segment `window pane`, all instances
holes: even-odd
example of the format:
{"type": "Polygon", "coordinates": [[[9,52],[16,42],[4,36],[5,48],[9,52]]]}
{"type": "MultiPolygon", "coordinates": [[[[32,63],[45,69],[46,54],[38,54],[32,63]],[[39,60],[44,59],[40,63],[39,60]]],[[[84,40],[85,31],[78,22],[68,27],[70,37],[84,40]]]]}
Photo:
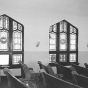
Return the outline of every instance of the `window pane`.
{"type": "Polygon", "coordinates": [[[61,22],[60,23],[60,32],[67,32],[67,23],[63,21],[61,22]]]}
{"type": "Polygon", "coordinates": [[[9,21],[8,17],[4,16],[3,22],[4,26],[5,29],[9,29],[9,21]]]}
{"type": "Polygon", "coordinates": [[[67,47],[67,38],[65,33],[60,33],[60,51],[66,51],[67,47]]]}
{"type": "Polygon", "coordinates": [[[60,33],[60,39],[66,39],[66,34],[64,33],[60,33]]]}
{"type": "Polygon", "coordinates": [[[1,15],[0,20],[0,29],[4,28],[3,27],[3,17],[1,15]]]}
{"type": "Polygon", "coordinates": [[[76,33],[76,29],[74,27],[70,26],[70,33],[76,33]]]}
{"type": "Polygon", "coordinates": [[[74,33],[76,33],[76,29],[74,27],[74,33]]]}
{"type": "Polygon", "coordinates": [[[53,25],[53,30],[55,33],[57,29],[56,25],[57,24],[53,25]]]}
{"type": "Polygon", "coordinates": [[[76,45],[70,45],[70,51],[75,51],[76,49],[76,45]]]}
{"type": "Polygon", "coordinates": [[[64,32],[67,32],[67,24],[68,23],[64,22],[64,32]]]}
{"type": "Polygon", "coordinates": [[[0,51],[8,51],[8,43],[9,41],[8,34],[9,36],[8,31],[4,30],[0,30],[0,51]]]}
{"type": "Polygon", "coordinates": [[[51,63],[56,62],[56,54],[49,54],[49,62],[53,62],[51,63]]]}
{"type": "Polygon", "coordinates": [[[6,55],[2,54],[4,55],[0,55],[0,65],[9,65],[9,55],[6,55]]]}
{"type": "Polygon", "coordinates": [[[76,54],[70,54],[70,59],[69,57],[70,61],[71,62],[76,62],[76,54]]]}
{"type": "Polygon", "coordinates": [[[50,26],[49,31],[50,32],[52,32],[52,26],[50,26]]]}
{"type": "Polygon", "coordinates": [[[50,45],[50,51],[55,51],[56,49],[56,45],[50,45]]]}
{"type": "Polygon", "coordinates": [[[13,51],[22,51],[22,32],[20,31],[14,31],[13,34],[13,51]]]}
{"type": "Polygon", "coordinates": [[[56,40],[52,39],[50,39],[50,44],[56,44],[56,40]]]}
{"type": "Polygon", "coordinates": [[[62,20],[60,23],[60,32],[63,32],[64,28],[64,25],[62,20]]]}
{"type": "Polygon", "coordinates": [[[75,51],[76,49],[76,34],[73,33],[73,35],[71,32],[70,37],[70,49],[71,51],[75,51]]]}
{"type": "Polygon", "coordinates": [[[22,30],[22,27],[19,23],[18,26],[18,30],[22,30]]]}
{"type": "Polygon", "coordinates": [[[65,54],[59,54],[59,61],[62,62],[67,62],[67,55],[65,54]]]}
{"type": "Polygon", "coordinates": [[[19,64],[18,61],[21,60],[22,62],[22,54],[15,54],[13,55],[12,64],[16,65],[14,64],[19,64]]]}
{"type": "Polygon", "coordinates": [[[70,39],[76,39],[76,34],[70,34],[70,39]]]}
{"type": "Polygon", "coordinates": [[[60,44],[60,51],[65,51],[66,49],[66,45],[64,45],[60,44]]]}
{"type": "Polygon", "coordinates": [[[17,28],[17,22],[13,21],[13,30],[16,30],[17,28]]]}
{"type": "Polygon", "coordinates": [[[70,40],[70,44],[76,44],[76,40],[70,40]]]}
{"type": "Polygon", "coordinates": [[[52,32],[50,33],[49,34],[49,39],[50,43],[49,41],[50,45],[48,46],[50,46],[50,50],[51,50],[55,51],[56,49],[56,33],[52,32]]]}
{"type": "Polygon", "coordinates": [[[73,31],[73,27],[71,25],[70,27],[70,33],[74,32],[73,31]]]}
{"type": "Polygon", "coordinates": [[[51,33],[49,34],[51,39],[55,39],[56,38],[56,34],[55,33],[51,33]]]}

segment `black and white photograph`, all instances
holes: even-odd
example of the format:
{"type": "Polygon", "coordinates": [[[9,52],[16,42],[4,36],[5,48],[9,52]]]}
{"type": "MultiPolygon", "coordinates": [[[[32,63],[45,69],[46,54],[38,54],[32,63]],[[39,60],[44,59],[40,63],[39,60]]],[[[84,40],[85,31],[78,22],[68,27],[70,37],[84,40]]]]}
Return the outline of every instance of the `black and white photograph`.
{"type": "Polygon", "coordinates": [[[88,26],[88,0],[0,0],[0,88],[88,88],[88,26]]]}

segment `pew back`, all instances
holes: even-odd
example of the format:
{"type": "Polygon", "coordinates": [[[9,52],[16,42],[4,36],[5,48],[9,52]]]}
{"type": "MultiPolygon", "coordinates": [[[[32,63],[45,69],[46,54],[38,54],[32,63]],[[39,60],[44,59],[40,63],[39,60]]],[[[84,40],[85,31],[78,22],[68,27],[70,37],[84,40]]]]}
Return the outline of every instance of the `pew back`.
{"type": "Polygon", "coordinates": [[[42,75],[45,88],[84,88],[79,86],[78,86],[63,80],[55,77],[46,73],[41,73],[42,75]]]}
{"type": "Polygon", "coordinates": [[[46,66],[41,63],[43,62],[39,61],[37,62],[39,65],[40,69],[44,69],[48,74],[49,72],[46,66]]]}
{"type": "MultiPolygon", "coordinates": [[[[4,70],[3,70],[5,74],[6,74],[8,81],[8,86],[9,86],[9,88],[30,88],[30,87],[27,86],[25,83],[22,82],[14,76],[8,68],[4,68],[4,70]]],[[[31,88],[33,88],[33,87],[31,87],[31,88]]],[[[32,86],[32,85],[31,85],[32,86]]]]}
{"type": "Polygon", "coordinates": [[[78,74],[84,75],[84,76],[88,77],[88,68],[86,68],[76,65],[72,63],[70,64],[74,67],[78,74]]]}
{"type": "Polygon", "coordinates": [[[72,80],[72,77],[71,70],[68,68],[58,64],[58,69],[59,69],[61,74],[63,74],[65,79],[69,79],[72,80]]]}
{"type": "Polygon", "coordinates": [[[77,80],[78,85],[84,87],[84,88],[88,88],[88,77],[83,76],[75,74],[77,75],[75,75],[77,80]]]}
{"type": "Polygon", "coordinates": [[[52,68],[49,64],[47,66],[43,65],[39,60],[38,63],[40,67],[40,69],[44,69],[48,74],[58,77],[58,74],[55,74],[52,68]]]}

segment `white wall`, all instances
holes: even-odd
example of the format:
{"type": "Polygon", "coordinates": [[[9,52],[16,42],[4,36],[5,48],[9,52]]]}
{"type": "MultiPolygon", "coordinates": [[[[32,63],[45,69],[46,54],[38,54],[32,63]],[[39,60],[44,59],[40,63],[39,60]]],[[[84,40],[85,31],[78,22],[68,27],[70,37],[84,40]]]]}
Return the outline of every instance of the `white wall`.
{"type": "Polygon", "coordinates": [[[5,14],[6,14],[10,16],[23,24],[24,24],[24,61],[29,67],[33,67],[35,71],[38,71],[39,68],[37,64],[37,61],[40,60],[45,64],[49,63],[48,62],[49,57],[48,53],[49,47],[49,37],[48,39],[49,33],[49,29],[50,25],[54,24],[64,19],[71,23],[79,29],[79,63],[82,63],[80,64],[82,67],[84,62],[88,62],[88,46],[87,48],[88,40],[88,31],[87,27],[88,21],[88,0],[0,0],[0,15],[5,14]],[[36,42],[40,42],[40,46],[38,47],[34,46],[36,45],[36,42]]]}

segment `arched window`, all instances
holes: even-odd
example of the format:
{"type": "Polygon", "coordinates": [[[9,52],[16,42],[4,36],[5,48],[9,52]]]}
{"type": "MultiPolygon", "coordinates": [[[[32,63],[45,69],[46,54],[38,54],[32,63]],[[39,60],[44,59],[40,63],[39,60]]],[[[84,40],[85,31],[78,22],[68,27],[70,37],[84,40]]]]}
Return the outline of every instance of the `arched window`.
{"type": "Polygon", "coordinates": [[[24,61],[24,26],[20,23],[8,16],[4,14],[5,15],[1,15],[0,18],[0,65],[5,66],[9,66],[11,68],[19,68],[20,66],[18,62],[19,60],[24,61]]]}
{"type": "Polygon", "coordinates": [[[63,20],[59,22],[51,26],[50,25],[49,34],[49,61],[52,65],[53,62],[58,62],[59,64],[66,65],[70,64],[70,62],[72,62],[76,64],[78,64],[78,29],[70,23],[65,20],[63,20]]]}

